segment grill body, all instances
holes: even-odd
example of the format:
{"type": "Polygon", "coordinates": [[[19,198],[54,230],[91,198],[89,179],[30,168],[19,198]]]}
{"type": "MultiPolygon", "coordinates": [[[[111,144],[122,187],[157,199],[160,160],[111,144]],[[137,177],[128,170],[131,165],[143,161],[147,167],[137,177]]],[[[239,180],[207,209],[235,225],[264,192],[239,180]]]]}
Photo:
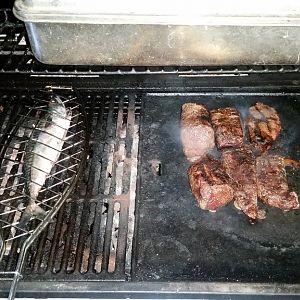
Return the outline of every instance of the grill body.
{"type": "MultiPolygon", "coordinates": [[[[299,242],[296,235],[299,215],[298,210],[288,219],[280,212],[272,211],[269,225],[279,218],[281,240],[267,228],[248,228],[242,216],[238,216],[239,227],[228,231],[219,224],[228,221],[228,216],[235,214],[231,207],[222,212],[213,223],[207,219],[198,220],[200,212],[187,187],[183,157],[173,132],[177,130],[181,103],[192,101],[205,102],[208,106],[221,105],[233,105],[243,107],[258,100],[265,101],[276,107],[287,124],[283,137],[290,136],[290,140],[284,139],[280,145],[283,153],[299,160],[298,138],[298,126],[300,90],[300,74],[298,65],[236,65],[208,67],[137,67],[71,66],[43,65],[33,58],[23,24],[12,17],[11,11],[3,9],[1,13],[0,56],[0,97],[3,108],[17,106],[24,101],[30,102],[43,89],[50,86],[54,92],[64,97],[75,97],[85,109],[90,131],[90,150],[83,174],[80,178],[75,192],[71,194],[55,218],[29,249],[25,262],[23,272],[24,277],[18,286],[17,297],[53,297],[136,298],[235,298],[239,297],[260,299],[274,294],[278,298],[298,296],[300,292],[299,277],[299,242]],[[153,161],[158,164],[159,173],[153,174],[153,161]]],[[[16,266],[18,244],[14,243],[1,262],[1,270],[12,273],[16,266]]],[[[1,281],[0,295],[7,296],[10,281],[1,281]]],[[[297,174],[293,174],[294,186],[298,187],[297,174]]],[[[10,114],[4,113],[1,121],[10,114]]]]}

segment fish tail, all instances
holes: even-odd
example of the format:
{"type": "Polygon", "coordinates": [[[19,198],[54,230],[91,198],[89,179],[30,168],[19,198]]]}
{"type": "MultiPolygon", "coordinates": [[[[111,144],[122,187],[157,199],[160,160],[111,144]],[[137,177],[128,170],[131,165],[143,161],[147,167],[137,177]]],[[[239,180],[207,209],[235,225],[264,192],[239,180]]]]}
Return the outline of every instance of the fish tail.
{"type": "Polygon", "coordinates": [[[47,214],[45,210],[40,207],[40,206],[36,204],[36,201],[30,198],[29,202],[22,214],[19,223],[19,227],[23,229],[25,229],[31,218],[35,217],[40,220],[43,221],[46,215],[47,214]]]}
{"type": "Polygon", "coordinates": [[[33,216],[34,216],[41,220],[45,220],[44,219],[46,215],[46,211],[36,204],[36,202],[32,202],[34,203],[30,203],[30,205],[25,209],[29,208],[29,209],[33,216]]]}

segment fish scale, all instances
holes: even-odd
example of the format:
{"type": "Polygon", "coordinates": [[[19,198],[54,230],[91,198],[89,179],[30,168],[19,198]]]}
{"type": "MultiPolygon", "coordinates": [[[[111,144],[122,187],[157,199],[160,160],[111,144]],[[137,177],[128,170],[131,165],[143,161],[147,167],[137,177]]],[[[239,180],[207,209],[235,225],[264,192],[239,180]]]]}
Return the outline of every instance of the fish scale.
{"type": "Polygon", "coordinates": [[[25,205],[29,205],[30,197],[29,184],[31,181],[31,169],[33,161],[34,153],[34,149],[38,139],[40,133],[43,129],[47,121],[50,117],[50,116],[49,112],[46,115],[37,122],[36,127],[33,127],[31,135],[26,146],[24,165],[23,172],[25,180],[25,189],[24,191],[26,196],[27,202],[25,199],[25,205]]]}

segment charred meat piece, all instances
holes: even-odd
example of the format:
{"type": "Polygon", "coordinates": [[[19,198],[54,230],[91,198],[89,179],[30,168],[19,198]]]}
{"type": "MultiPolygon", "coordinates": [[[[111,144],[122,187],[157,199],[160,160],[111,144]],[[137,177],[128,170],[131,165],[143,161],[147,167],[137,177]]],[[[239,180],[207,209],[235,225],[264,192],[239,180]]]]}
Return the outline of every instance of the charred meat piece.
{"type": "Polygon", "coordinates": [[[220,161],[216,159],[209,155],[207,155],[201,160],[196,162],[190,167],[188,171],[189,181],[191,189],[199,204],[202,209],[213,211],[217,210],[220,207],[224,206],[233,200],[234,190],[231,184],[231,179],[226,173],[220,161]]]}
{"type": "Polygon", "coordinates": [[[258,101],[255,105],[249,108],[249,113],[250,115],[247,121],[247,125],[249,134],[250,141],[255,144],[255,147],[263,152],[264,152],[270,148],[272,143],[276,140],[281,130],[281,122],[278,114],[274,108],[258,101]]]}
{"type": "MultiPolygon", "coordinates": [[[[267,204],[271,206],[279,208],[285,210],[298,209],[299,207],[298,197],[296,193],[289,190],[285,168],[285,158],[277,155],[262,155],[256,159],[257,184],[258,188],[258,195],[261,200],[267,204]]],[[[287,160],[288,164],[292,160],[287,160]]]]}
{"type": "Polygon", "coordinates": [[[234,197],[235,201],[234,203],[237,208],[240,209],[248,216],[252,219],[264,218],[264,211],[260,210],[257,205],[257,193],[256,176],[255,159],[253,154],[251,150],[245,147],[240,148],[223,150],[222,155],[222,161],[224,166],[227,173],[232,179],[235,183],[235,192],[234,197]]]}
{"type": "Polygon", "coordinates": [[[187,103],[182,106],[181,119],[181,139],[184,153],[188,160],[193,162],[199,159],[209,152],[215,146],[214,137],[214,132],[212,127],[209,121],[209,113],[207,109],[202,105],[194,103],[187,103]]]}
{"type": "Polygon", "coordinates": [[[216,139],[217,147],[221,149],[229,147],[237,147],[243,145],[243,129],[241,124],[240,115],[236,108],[227,107],[229,108],[222,108],[216,109],[211,111],[211,118],[213,126],[215,130],[216,139]]]}

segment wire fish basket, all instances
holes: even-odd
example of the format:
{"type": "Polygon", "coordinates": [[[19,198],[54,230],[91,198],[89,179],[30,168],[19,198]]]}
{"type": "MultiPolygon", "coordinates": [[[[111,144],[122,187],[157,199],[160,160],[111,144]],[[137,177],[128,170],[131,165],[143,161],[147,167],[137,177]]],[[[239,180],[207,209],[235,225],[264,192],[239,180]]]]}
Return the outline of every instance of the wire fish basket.
{"type": "MultiPolygon", "coordinates": [[[[51,171],[47,174],[43,184],[40,184],[38,196],[34,200],[35,205],[45,213],[42,218],[38,215],[31,215],[24,226],[22,220],[31,197],[28,193],[28,185],[38,183],[31,181],[34,179],[26,177],[26,168],[34,168],[38,166],[28,166],[32,161],[28,162],[28,152],[33,150],[28,146],[39,133],[46,132],[47,124],[41,125],[41,122],[49,112],[50,103],[53,96],[47,93],[38,98],[30,99],[24,99],[23,103],[18,103],[9,108],[2,107],[0,135],[0,262],[14,247],[18,255],[16,265],[13,272],[0,272],[0,280],[12,280],[9,298],[14,300],[17,284],[22,275],[22,269],[28,249],[32,243],[50,222],[74,188],[78,178],[83,170],[87,154],[88,138],[85,113],[80,104],[73,98],[59,97],[68,113],[61,122],[68,120],[63,137],[47,132],[48,136],[53,135],[56,140],[60,140],[62,146],[57,155],[58,159],[51,164],[51,171]]],[[[37,142],[43,144],[45,150],[51,146],[37,140],[37,142]]],[[[63,125],[57,124],[58,128],[63,125]]]]}

